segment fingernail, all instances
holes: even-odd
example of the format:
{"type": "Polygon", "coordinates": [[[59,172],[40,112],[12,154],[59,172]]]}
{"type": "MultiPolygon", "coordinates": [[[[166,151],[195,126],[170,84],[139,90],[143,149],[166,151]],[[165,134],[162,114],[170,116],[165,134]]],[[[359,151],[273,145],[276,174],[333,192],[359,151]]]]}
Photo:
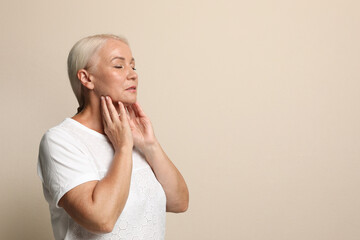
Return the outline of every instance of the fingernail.
{"type": "Polygon", "coordinates": [[[106,97],[107,101],[109,98],[107,95],[106,97]]]}
{"type": "Polygon", "coordinates": [[[104,100],[104,98],[105,97],[101,96],[101,100],[104,100]]]}

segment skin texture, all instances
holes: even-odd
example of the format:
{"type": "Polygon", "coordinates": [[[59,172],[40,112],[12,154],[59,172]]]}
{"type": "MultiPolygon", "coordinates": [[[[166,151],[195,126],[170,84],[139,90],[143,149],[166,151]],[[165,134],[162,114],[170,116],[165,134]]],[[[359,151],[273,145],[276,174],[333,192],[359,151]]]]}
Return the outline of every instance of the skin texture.
{"type": "Polygon", "coordinates": [[[133,146],[139,149],[144,155],[165,192],[167,201],[166,206],[166,211],[178,213],[186,211],[188,207],[189,197],[188,189],[182,176],[163,150],[154,133],[151,122],[137,101],[137,91],[130,91],[125,89],[138,85],[138,77],[134,69],[135,63],[128,45],[118,40],[109,39],[98,51],[89,62],[89,68],[78,70],[78,77],[84,87],[86,103],[83,110],[72,118],[91,129],[106,135],[112,144],[115,152],[112,164],[107,174],[102,180],[86,182],[72,189],[63,196],[59,203],[74,220],[90,231],[103,233],[111,232],[125,205],[129,192],[132,167],[132,150],[133,146]]]}

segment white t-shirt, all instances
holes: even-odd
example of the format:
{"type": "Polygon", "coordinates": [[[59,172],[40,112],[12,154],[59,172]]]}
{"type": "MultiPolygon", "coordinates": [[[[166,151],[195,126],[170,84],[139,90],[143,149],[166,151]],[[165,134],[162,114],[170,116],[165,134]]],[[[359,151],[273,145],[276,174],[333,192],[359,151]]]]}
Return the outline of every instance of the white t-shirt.
{"type": "Polygon", "coordinates": [[[74,221],[58,203],[62,196],[71,189],[83,183],[94,180],[101,180],[106,174],[112,162],[114,151],[106,136],[88,128],[71,118],[66,118],[62,123],[48,130],[44,135],[40,143],[38,163],[38,174],[42,182],[44,195],[49,205],[53,231],[56,240],[84,239],[88,240],[123,239],[164,239],[165,232],[166,204],[166,197],[163,189],[143,155],[134,147],[132,155],[133,163],[130,187],[128,198],[124,208],[112,232],[107,234],[95,234],[88,231],[74,221]]]}

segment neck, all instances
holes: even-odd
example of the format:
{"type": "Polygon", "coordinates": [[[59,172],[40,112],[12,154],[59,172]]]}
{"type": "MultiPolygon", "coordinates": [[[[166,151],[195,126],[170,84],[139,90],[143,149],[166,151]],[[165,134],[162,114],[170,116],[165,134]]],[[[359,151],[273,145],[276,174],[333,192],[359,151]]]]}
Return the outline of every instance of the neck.
{"type": "MultiPolygon", "coordinates": [[[[105,134],[102,119],[101,109],[100,102],[100,98],[99,101],[93,101],[89,104],[86,104],[83,110],[79,113],[73,116],[72,119],[76,120],[77,121],[83,125],[89,128],[102,134],[105,134]]],[[[119,110],[117,105],[116,103],[115,107],[118,112],[119,112],[119,110]]]]}

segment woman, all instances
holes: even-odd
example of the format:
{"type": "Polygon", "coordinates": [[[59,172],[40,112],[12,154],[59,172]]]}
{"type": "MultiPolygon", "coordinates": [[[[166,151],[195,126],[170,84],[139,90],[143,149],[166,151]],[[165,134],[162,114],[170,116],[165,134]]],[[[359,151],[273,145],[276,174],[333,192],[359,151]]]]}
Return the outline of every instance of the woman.
{"type": "Polygon", "coordinates": [[[60,124],[47,131],[42,138],[39,151],[38,172],[43,184],[44,195],[49,204],[51,218],[55,239],[164,239],[166,211],[179,213],[187,210],[189,198],[188,190],[183,177],[164,152],[154,134],[151,122],[136,100],[137,98],[138,77],[135,71],[135,62],[126,39],[113,35],[95,35],[83,39],[76,43],[68,55],[68,72],[71,84],[80,106],[76,115],[66,119],[60,124]]]}

